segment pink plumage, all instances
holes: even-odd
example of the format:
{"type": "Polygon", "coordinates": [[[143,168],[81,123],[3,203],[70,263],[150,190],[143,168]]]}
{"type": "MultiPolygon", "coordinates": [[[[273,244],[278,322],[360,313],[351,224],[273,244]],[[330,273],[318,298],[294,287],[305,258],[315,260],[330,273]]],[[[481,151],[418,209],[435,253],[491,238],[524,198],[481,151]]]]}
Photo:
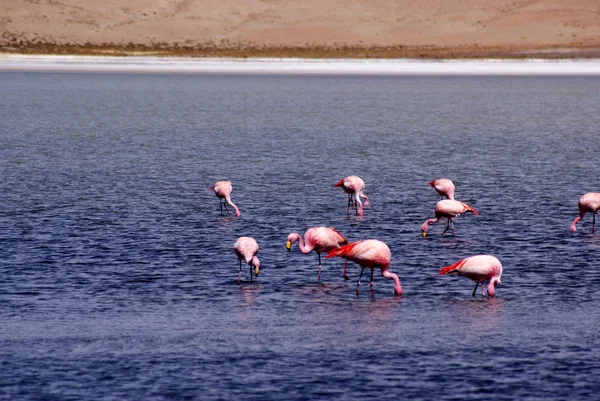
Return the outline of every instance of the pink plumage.
{"type": "Polygon", "coordinates": [[[252,277],[253,273],[252,268],[254,268],[254,275],[259,276],[260,262],[257,256],[258,250],[259,252],[259,247],[255,239],[251,237],[239,237],[236,241],[234,245],[234,250],[238,258],[240,267],[239,266],[238,284],[240,283],[242,271],[242,260],[250,266],[250,277],[252,283],[252,277]]]}
{"type": "Polygon", "coordinates": [[[395,281],[394,289],[395,295],[402,295],[402,289],[400,281],[397,275],[389,271],[389,267],[391,260],[391,253],[389,247],[381,241],[377,240],[363,240],[346,245],[328,252],[326,258],[341,257],[358,264],[361,268],[361,272],[357,284],[356,292],[358,296],[361,276],[366,268],[371,269],[370,288],[373,295],[373,274],[375,268],[379,268],[382,275],[387,279],[395,281]]]}
{"type": "MultiPolygon", "coordinates": [[[[297,233],[290,233],[287,238],[286,248],[290,251],[293,243],[298,241],[299,250],[306,255],[314,250],[317,253],[319,262],[318,269],[318,281],[320,281],[321,271],[321,261],[320,254],[339,247],[341,245],[349,243],[344,236],[333,228],[323,227],[312,227],[305,232],[304,237],[297,233]]],[[[347,278],[345,265],[343,276],[346,280],[347,278]]]]}
{"type": "Polygon", "coordinates": [[[575,218],[570,227],[570,229],[573,233],[577,231],[576,225],[584,216],[587,212],[591,212],[593,217],[592,226],[592,234],[595,229],[595,217],[597,213],[600,213],[600,193],[589,192],[585,194],[579,198],[578,205],[579,211],[579,215],[575,218]]]}
{"type": "Polygon", "coordinates": [[[445,218],[448,220],[445,228],[441,235],[443,235],[450,227],[453,236],[454,234],[454,227],[452,219],[468,212],[478,215],[478,212],[470,206],[462,202],[448,199],[445,199],[438,202],[435,207],[435,217],[431,219],[426,220],[421,227],[423,237],[425,237],[429,229],[429,225],[437,223],[441,218],[445,218]]]}
{"type": "Polygon", "coordinates": [[[361,197],[365,199],[364,207],[369,206],[369,199],[363,192],[365,186],[364,182],[360,177],[356,176],[348,176],[338,182],[333,186],[337,187],[341,187],[348,196],[348,200],[347,213],[349,213],[350,207],[353,206],[356,208],[356,214],[362,217],[363,213],[363,205],[361,199],[361,197]]]}
{"type": "Polygon", "coordinates": [[[453,183],[450,179],[440,178],[429,182],[429,185],[436,190],[436,191],[442,198],[446,197],[451,200],[454,200],[455,187],[453,183]]]}
{"type": "Polygon", "coordinates": [[[209,187],[209,190],[213,190],[220,201],[221,212],[224,206],[228,214],[230,214],[227,208],[227,203],[235,209],[235,214],[238,218],[241,215],[239,210],[235,204],[231,201],[232,185],[230,181],[217,181],[213,186],[209,187]],[[220,200],[224,200],[223,202],[220,200]]]}
{"type": "Polygon", "coordinates": [[[477,286],[481,284],[482,296],[485,296],[483,284],[485,280],[490,280],[487,289],[487,294],[490,298],[495,296],[495,287],[501,283],[502,265],[500,261],[495,257],[491,255],[476,255],[461,260],[453,264],[440,269],[438,276],[442,275],[455,274],[466,277],[476,282],[476,286],[471,296],[475,296],[477,286]]]}

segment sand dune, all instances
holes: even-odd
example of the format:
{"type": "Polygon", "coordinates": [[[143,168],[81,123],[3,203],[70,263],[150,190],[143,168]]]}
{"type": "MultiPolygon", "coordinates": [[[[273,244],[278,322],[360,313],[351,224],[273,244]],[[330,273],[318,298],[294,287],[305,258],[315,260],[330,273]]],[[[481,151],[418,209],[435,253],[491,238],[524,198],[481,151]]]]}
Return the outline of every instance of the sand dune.
{"type": "Polygon", "coordinates": [[[600,56],[600,0],[404,0],[394,1],[372,0],[307,0],[129,0],[12,0],[0,3],[0,51],[15,53],[136,54],[158,54],[199,56],[372,57],[408,57],[571,56],[600,56]]]}

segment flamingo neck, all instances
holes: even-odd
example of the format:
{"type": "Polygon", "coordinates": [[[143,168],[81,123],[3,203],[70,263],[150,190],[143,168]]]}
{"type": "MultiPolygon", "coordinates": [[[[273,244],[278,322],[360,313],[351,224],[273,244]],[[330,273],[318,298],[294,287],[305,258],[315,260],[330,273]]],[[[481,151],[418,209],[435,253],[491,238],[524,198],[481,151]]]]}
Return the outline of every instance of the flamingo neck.
{"type": "Polygon", "coordinates": [[[387,269],[383,270],[382,268],[382,274],[385,278],[390,280],[394,280],[395,285],[394,286],[394,291],[395,295],[402,295],[403,291],[400,281],[397,275],[391,272],[390,273],[387,269]]]}
{"type": "Polygon", "coordinates": [[[298,242],[298,247],[301,252],[305,254],[307,254],[313,251],[314,247],[305,242],[303,237],[299,234],[298,233],[294,233],[295,236],[298,242]]]}
{"type": "Polygon", "coordinates": [[[572,223],[570,227],[570,231],[575,232],[577,231],[576,224],[581,220],[583,216],[582,215],[586,213],[584,212],[585,213],[580,213],[580,215],[575,218],[572,223]]]}
{"type": "Polygon", "coordinates": [[[423,233],[427,233],[429,228],[429,224],[434,224],[440,219],[436,218],[432,218],[427,220],[422,224],[421,229],[423,233]]]}
{"type": "Polygon", "coordinates": [[[495,295],[495,287],[498,281],[499,280],[495,277],[491,279],[489,285],[488,283],[487,291],[487,295],[490,297],[494,297],[495,295]]]}
{"type": "Polygon", "coordinates": [[[355,199],[358,204],[358,208],[357,215],[359,216],[363,216],[363,206],[362,202],[360,198],[360,192],[356,192],[355,195],[355,199]]]}
{"type": "Polygon", "coordinates": [[[368,196],[364,195],[364,192],[363,194],[361,190],[360,196],[361,196],[366,199],[365,200],[364,206],[369,206],[370,201],[369,200],[368,196]]]}
{"type": "Polygon", "coordinates": [[[582,219],[579,216],[575,218],[570,227],[570,231],[572,232],[576,232],[577,231],[576,224],[582,219]]]}
{"type": "Polygon", "coordinates": [[[234,208],[236,217],[240,217],[240,212],[238,208],[231,200],[230,196],[226,196],[228,197],[225,197],[227,203],[234,208]]]}

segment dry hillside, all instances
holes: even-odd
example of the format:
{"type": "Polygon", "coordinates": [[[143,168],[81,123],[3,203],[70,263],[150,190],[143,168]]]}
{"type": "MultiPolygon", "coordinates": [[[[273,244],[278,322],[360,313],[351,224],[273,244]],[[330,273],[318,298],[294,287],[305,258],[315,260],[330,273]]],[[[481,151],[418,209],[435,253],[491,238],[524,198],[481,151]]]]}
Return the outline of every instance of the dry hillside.
{"type": "Polygon", "coordinates": [[[531,55],[562,56],[600,56],[600,0],[336,0],[101,0],[11,0],[0,2],[0,51],[18,53],[77,53],[128,54],[137,53],[206,56],[396,57],[459,57],[531,55]]]}

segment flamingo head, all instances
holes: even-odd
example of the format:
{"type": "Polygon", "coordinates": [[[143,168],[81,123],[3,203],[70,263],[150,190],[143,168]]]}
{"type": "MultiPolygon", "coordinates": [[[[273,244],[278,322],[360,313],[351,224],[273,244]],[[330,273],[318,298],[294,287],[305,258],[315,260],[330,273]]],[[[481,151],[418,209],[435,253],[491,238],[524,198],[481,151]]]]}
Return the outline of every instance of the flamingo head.
{"type": "Polygon", "coordinates": [[[290,233],[287,238],[287,240],[286,247],[288,251],[291,251],[292,244],[298,240],[299,239],[299,235],[296,233],[290,233]]]}
{"type": "Polygon", "coordinates": [[[576,232],[577,230],[576,226],[577,224],[581,219],[581,215],[579,216],[577,216],[573,221],[570,227],[570,231],[572,232],[576,232]]]}
{"type": "Polygon", "coordinates": [[[251,264],[254,268],[254,272],[255,276],[259,276],[260,268],[260,262],[258,258],[259,257],[254,256],[251,261],[251,264]]]}
{"type": "Polygon", "coordinates": [[[487,289],[487,293],[489,297],[494,297],[495,295],[495,287],[501,284],[501,279],[498,277],[494,278],[490,281],[490,282],[487,289]]]}
{"type": "Polygon", "coordinates": [[[426,237],[427,235],[429,223],[429,221],[427,221],[421,225],[421,231],[422,237],[426,237]]]}

